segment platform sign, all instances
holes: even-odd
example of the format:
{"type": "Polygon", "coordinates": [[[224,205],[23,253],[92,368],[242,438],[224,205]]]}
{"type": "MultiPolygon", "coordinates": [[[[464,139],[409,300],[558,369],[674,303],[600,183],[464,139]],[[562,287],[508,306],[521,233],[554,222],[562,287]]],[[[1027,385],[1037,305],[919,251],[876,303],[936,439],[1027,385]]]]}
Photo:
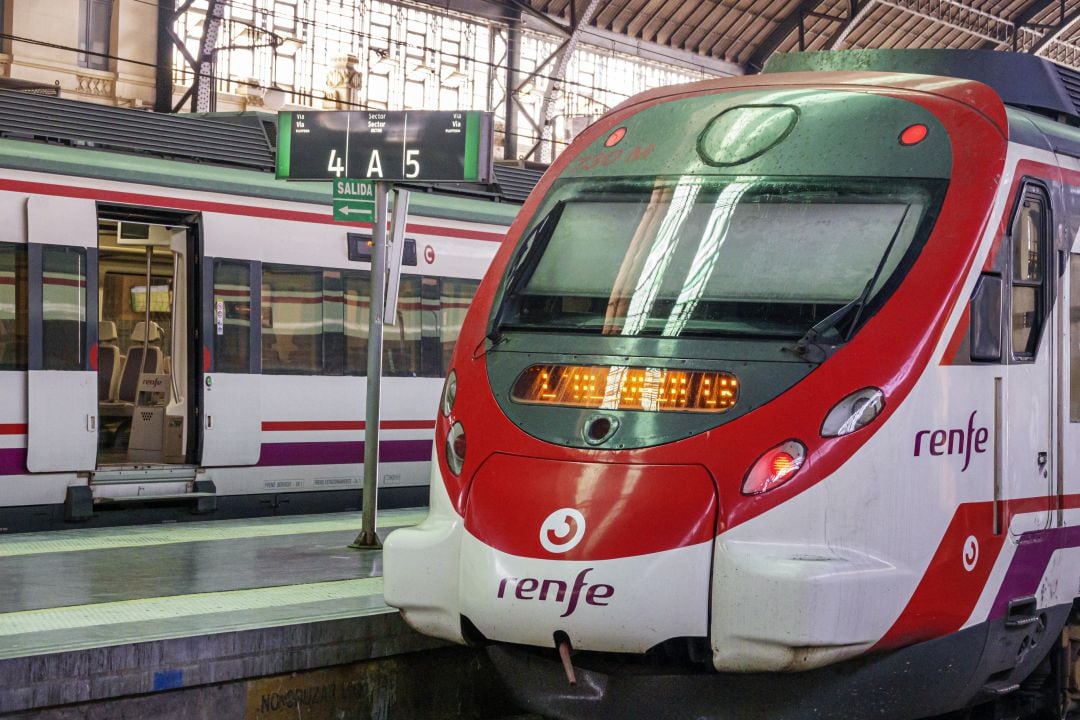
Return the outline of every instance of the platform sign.
{"type": "Polygon", "coordinates": [[[358,178],[380,181],[448,181],[487,182],[491,175],[492,114],[475,111],[297,111],[279,113],[277,164],[277,178],[294,180],[330,180],[358,178]]]}
{"type": "Polygon", "coordinates": [[[343,179],[333,181],[333,217],[334,221],[369,222],[373,223],[375,219],[375,183],[371,180],[343,179]]]}

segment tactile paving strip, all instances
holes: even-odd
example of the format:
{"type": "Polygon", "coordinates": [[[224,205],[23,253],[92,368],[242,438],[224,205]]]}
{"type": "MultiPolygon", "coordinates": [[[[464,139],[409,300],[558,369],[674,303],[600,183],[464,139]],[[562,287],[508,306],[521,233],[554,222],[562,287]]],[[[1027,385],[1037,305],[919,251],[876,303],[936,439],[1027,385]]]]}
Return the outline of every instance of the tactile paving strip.
{"type": "MultiPolygon", "coordinates": [[[[246,520],[203,521],[163,526],[141,526],[118,528],[93,528],[0,536],[0,557],[132,547],[277,536],[282,535],[353,530],[359,533],[362,523],[362,514],[357,512],[346,513],[250,519],[246,520]]],[[[378,514],[377,527],[387,529],[417,524],[427,516],[427,508],[383,511],[378,514]]]]}

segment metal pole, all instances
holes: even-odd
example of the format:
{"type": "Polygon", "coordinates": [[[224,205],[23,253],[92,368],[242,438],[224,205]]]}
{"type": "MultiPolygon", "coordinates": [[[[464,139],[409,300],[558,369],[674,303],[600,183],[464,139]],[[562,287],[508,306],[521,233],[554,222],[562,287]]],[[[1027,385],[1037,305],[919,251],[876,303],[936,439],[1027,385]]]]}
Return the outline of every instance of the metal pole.
{"type": "Polygon", "coordinates": [[[387,261],[386,232],[388,213],[388,182],[375,182],[375,218],[373,230],[373,253],[371,267],[367,380],[366,420],[364,446],[363,518],[361,531],[350,547],[359,548],[377,548],[381,546],[376,534],[376,503],[378,471],[379,416],[382,367],[382,348],[387,261]]]}

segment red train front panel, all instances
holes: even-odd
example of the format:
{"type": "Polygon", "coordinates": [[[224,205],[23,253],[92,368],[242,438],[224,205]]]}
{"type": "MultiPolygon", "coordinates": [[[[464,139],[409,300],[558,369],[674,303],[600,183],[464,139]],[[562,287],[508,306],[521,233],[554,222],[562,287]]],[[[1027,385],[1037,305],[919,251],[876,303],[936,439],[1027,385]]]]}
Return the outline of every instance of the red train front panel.
{"type": "MultiPolygon", "coordinates": [[[[1009,537],[1048,526],[1051,504],[1041,466],[1006,483],[1006,502],[994,503],[996,450],[1038,459],[1037,409],[1023,411],[1022,372],[1050,374],[1050,349],[1028,369],[952,362],[971,322],[966,309],[984,270],[995,268],[995,243],[1026,177],[1018,163],[1042,153],[1009,142],[1005,108],[988,87],[966,81],[896,75],[808,74],[735,79],[651,92],[615,110],[581,136],[544,178],[509,234],[468,313],[439,412],[430,516],[422,525],[393,533],[386,546],[385,596],[418,630],[453,640],[475,639],[551,647],[563,634],[577,650],[644,653],[681,638],[706,642],[717,671],[807,670],[874,650],[897,649],[1006,614],[996,586],[1016,549],[1009,537]],[[1014,407],[1032,423],[1013,422],[1007,444],[994,415],[1014,407]]],[[[1072,602],[1070,591],[1045,594],[1041,604],[1072,602]]],[[[1040,586],[1047,562],[1022,584],[1040,586]]],[[[1048,177],[1045,193],[1061,191],[1048,177]]]]}

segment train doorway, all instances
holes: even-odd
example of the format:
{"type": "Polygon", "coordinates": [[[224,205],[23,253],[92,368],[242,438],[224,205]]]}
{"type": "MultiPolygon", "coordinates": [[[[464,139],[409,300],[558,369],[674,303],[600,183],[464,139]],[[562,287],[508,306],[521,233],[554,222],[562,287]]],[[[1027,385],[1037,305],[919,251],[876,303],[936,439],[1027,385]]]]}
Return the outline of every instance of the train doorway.
{"type": "Polygon", "coordinates": [[[164,481],[186,481],[194,479],[198,424],[195,420],[198,368],[193,360],[197,319],[197,218],[140,209],[99,206],[97,226],[98,343],[96,356],[98,424],[95,484],[164,481]]]}

